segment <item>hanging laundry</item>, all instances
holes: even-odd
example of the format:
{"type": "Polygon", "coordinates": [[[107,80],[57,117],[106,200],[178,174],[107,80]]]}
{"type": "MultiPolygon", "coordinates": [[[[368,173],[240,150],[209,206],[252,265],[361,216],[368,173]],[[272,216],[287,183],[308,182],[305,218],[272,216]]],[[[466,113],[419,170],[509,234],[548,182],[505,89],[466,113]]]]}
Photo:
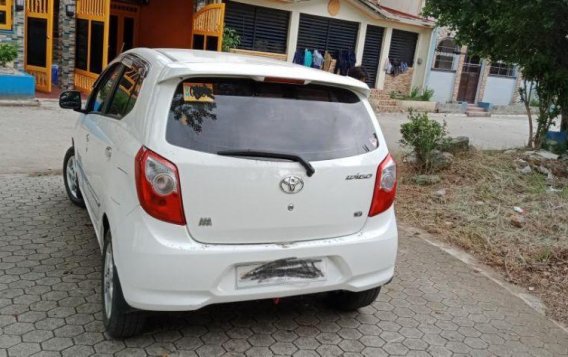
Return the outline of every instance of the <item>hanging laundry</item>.
{"type": "Polygon", "coordinates": [[[330,67],[333,59],[331,55],[328,51],[325,51],[324,58],[323,70],[328,72],[330,71],[330,67]]]}
{"type": "Polygon", "coordinates": [[[318,50],[314,50],[313,55],[313,60],[312,67],[314,68],[321,69],[324,61],[324,58],[318,50]]]}
{"type": "Polygon", "coordinates": [[[304,66],[309,67],[311,67],[313,62],[313,56],[311,51],[307,49],[305,49],[304,54],[304,66]]]}
{"type": "Polygon", "coordinates": [[[304,65],[304,50],[296,50],[295,55],[294,53],[293,63],[298,64],[304,65]]]}
{"type": "Polygon", "coordinates": [[[354,67],[356,62],[356,56],[353,50],[341,50],[339,53],[337,64],[337,72],[342,75],[346,76],[350,68],[354,67]]]}
{"type": "Polygon", "coordinates": [[[385,70],[386,74],[392,74],[393,68],[393,67],[389,59],[387,59],[385,67],[385,70]]]}

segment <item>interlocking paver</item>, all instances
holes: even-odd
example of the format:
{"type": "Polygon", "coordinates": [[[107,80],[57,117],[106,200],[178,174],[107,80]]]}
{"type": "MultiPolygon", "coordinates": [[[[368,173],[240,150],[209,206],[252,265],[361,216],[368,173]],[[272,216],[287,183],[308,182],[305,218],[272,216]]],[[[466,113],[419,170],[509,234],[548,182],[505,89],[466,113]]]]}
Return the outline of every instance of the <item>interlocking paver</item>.
{"type": "Polygon", "coordinates": [[[358,312],[340,312],[328,309],[318,297],[301,297],[285,299],[286,303],[274,306],[271,301],[249,302],[211,306],[195,312],[152,315],[144,334],[121,341],[112,341],[104,334],[100,296],[100,251],[85,211],[71,205],[65,197],[60,176],[33,177],[0,175],[0,291],[0,355],[67,356],[216,356],[260,356],[283,355],[306,356],[384,356],[397,354],[411,356],[510,355],[557,356],[568,355],[568,335],[555,325],[501,288],[457,260],[402,229],[397,274],[393,283],[385,287],[376,302],[358,312]]]}

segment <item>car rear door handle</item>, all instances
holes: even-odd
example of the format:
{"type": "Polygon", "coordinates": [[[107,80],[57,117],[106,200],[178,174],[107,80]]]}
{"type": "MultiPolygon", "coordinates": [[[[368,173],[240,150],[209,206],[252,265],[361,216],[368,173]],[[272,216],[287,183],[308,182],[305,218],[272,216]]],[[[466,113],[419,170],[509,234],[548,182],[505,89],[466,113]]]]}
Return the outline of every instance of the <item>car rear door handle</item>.
{"type": "Polygon", "coordinates": [[[112,154],[112,148],[109,146],[107,146],[105,150],[105,155],[107,158],[111,158],[112,154]]]}

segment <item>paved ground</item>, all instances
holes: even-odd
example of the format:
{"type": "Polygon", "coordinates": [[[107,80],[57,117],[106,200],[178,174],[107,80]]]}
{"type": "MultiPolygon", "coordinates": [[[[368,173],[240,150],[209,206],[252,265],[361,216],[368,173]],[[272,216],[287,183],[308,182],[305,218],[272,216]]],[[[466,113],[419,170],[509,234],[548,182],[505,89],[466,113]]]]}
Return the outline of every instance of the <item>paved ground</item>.
{"type": "MultiPolygon", "coordinates": [[[[78,114],[72,111],[59,109],[56,102],[43,102],[41,107],[0,107],[0,173],[26,173],[50,170],[60,170],[62,163],[62,159],[71,142],[71,133],[78,114]]],[[[450,134],[454,136],[463,135],[469,136],[474,145],[487,149],[497,149],[524,146],[527,139],[528,125],[526,118],[521,116],[495,116],[491,118],[468,118],[462,115],[448,115],[432,114],[434,119],[447,121],[450,134]]],[[[382,114],[378,116],[390,149],[398,151],[400,136],[400,124],[406,120],[406,114],[382,114]]]]}
{"type": "Polygon", "coordinates": [[[328,309],[315,297],[284,299],[278,306],[266,301],[212,306],[197,312],[158,314],[152,316],[143,336],[122,341],[111,340],[103,333],[100,290],[101,259],[96,241],[85,211],[70,204],[65,197],[60,176],[0,176],[0,356],[85,356],[89,355],[144,356],[192,356],[235,355],[258,356],[283,355],[308,356],[382,356],[386,355],[433,356],[467,355],[482,356],[568,356],[568,334],[497,285],[458,260],[402,229],[397,273],[394,282],[386,287],[373,305],[356,313],[339,313],[328,309]]]}
{"type": "MultiPolygon", "coordinates": [[[[494,116],[490,118],[470,118],[460,114],[430,114],[430,117],[440,122],[446,121],[448,131],[451,136],[466,136],[470,138],[472,144],[483,149],[502,149],[520,147],[525,146],[528,140],[528,120],[526,116],[494,116]]],[[[400,148],[399,141],[401,139],[400,130],[401,124],[407,121],[407,114],[393,114],[379,113],[377,115],[387,141],[388,145],[391,150],[397,150],[400,148]]]]}

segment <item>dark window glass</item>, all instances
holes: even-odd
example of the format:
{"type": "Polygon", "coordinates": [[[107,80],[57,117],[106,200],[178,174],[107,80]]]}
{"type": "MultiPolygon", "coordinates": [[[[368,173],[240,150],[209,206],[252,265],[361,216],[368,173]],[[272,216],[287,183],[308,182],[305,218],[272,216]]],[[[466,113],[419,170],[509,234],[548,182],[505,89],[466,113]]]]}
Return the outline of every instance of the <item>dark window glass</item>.
{"type": "Polygon", "coordinates": [[[205,49],[205,36],[203,35],[193,35],[193,49],[201,49],[201,50],[205,49]]]}
{"type": "Polygon", "coordinates": [[[495,63],[491,63],[490,71],[490,75],[493,76],[498,76],[514,78],[516,77],[515,65],[508,64],[501,62],[493,62],[495,63]]]}
{"type": "Polygon", "coordinates": [[[418,38],[418,34],[416,33],[398,30],[393,30],[392,38],[391,43],[389,54],[389,58],[391,61],[399,61],[402,63],[407,63],[408,67],[413,67],[414,60],[416,47],[418,38]]]}
{"type": "Polygon", "coordinates": [[[89,24],[88,20],[80,19],[76,19],[76,35],[75,52],[76,50],[75,59],[75,67],[79,69],[87,71],[88,69],[88,28],[89,24]]]}
{"type": "Polygon", "coordinates": [[[104,23],[96,21],[91,21],[91,30],[90,53],[90,64],[89,68],[91,73],[101,73],[103,68],[103,51],[104,27],[104,23]]]}
{"type": "Polygon", "coordinates": [[[218,37],[214,36],[207,36],[206,41],[206,50],[212,51],[216,51],[218,47],[219,39],[218,37]]]}
{"type": "Polygon", "coordinates": [[[1,24],[5,25],[7,22],[7,15],[5,11],[0,11],[0,24],[1,24]]]}
{"type": "Polygon", "coordinates": [[[436,55],[434,63],[434,68],[442,70],[454,70],[454,62],[456,58],[456,55],[460,53],[460,50],[453,38],[446,38],[440,42],[436,50],[436,55]]]}
{"type": "Polygon", "coordinates": [[[131,68],[126,68],[117,88],[108,110],[107,114],[117,117],[119,119],[127,115],[133,108],[137,100],[142,82],[139,68],[135,66],[131,68]]]}
{"type": "Polygon", "coordinates": [[[27,17],[27,22],[27,64],[40,67],[47,67],[47,41],[45,40],[47,37],[47,20],[45,19],[27,17]]]}
{"type": "Polygon", "coordinates": [[[102,78],[96,85],[96,87],[91,94],[89,101],[89,112],[103,113],[108,102],[112,95],[112,93],[116,83],[119,79],[123,69],[123,66],[119,64],[116,64],[111,67],[104,73],[102,78]]]}
{"type": "Polygon", "coordinates": [[[238,48],[242,49],[278,53],[286,53],[290,12],[286,11],[257,6],[250,5],[232,1],[228,1],[226,5],[225,20],[226,27],[236,30],[240,37],[241,41],[238,48]]]}
{"type": "Polygon", "coordinates": [[[216,153],[223,150],[252,150],[290,153],[300,155],[308,160],[327,160],[358,155],[374,150],[377,146],[377,138],[371,117],[357,95],[349,90],[318,85],[298,85],[257,82],[249,79],[213,79],[199,78],[183,81],[178,87],[174,95],[168,118],[166,137],[168,143],[190,149],[210,153],[216,153]]]}
{"type": "Polygon", "coordinates": [[[124,23],[123,46],[122,51],[126,51],[131,49],[133,48],[134,38],[134,19],[130,17],[125,17],[124,19],[124,23]]]}
{"type": "Polygon", "coordinates": [[[109,27],[109,41],[108,60],[111,61],[117,56],[118,38],[118,18],[115,14],[110,16],[109,27]]]}

